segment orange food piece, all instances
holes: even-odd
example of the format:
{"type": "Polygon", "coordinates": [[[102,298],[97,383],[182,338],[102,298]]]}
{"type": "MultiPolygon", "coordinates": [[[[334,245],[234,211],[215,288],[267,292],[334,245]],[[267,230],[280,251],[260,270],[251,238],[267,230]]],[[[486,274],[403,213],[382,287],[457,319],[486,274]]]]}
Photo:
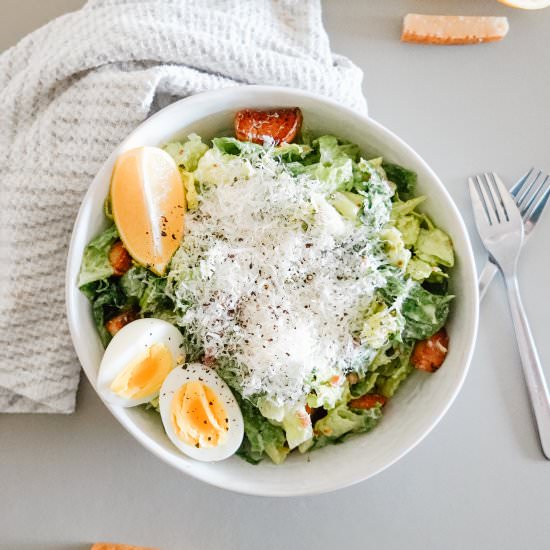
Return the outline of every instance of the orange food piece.
{"type": "Polygon", "coordinates": [[[499,0],[501,3],[514,8],[518,8],[526,10],[531,10],[542,9],[550,6],[550,0],[499,0]]]}
{"type": "Polygon", "coordinates": [[[127,272],[132,266],[132,261],[131,257],[126,249],[123,244],[121,240],[117,240],[112,246],[110,250],[108,255],[109,261],[114,271],[113,275],[120,276],[127,272]]]}
{"type": "Polygon", "coordinates": [[[111,336],[113,336],[126,325],[138,318],[138,312],[132,309],[123,312],[115,316],[105,323],[105,327],[111,336]]]}
{"type": "Polygon", "coordinates": [[[454,45],[469,44],[474,44],[501,40],[505,37],[509,29],[507,17],[458,16],[425,15],[419,14],[407,14],[404,19],[401,40],[405,42],[410,42],[426,44],[454,45]]]}
{"type": "Polygon", "coordinates": [[[370,409],[375,407],[379,405],[384,406],[387,400],[387,398],[381,395],[375,394],[367,394],[352,400],[349,403],[350,408],[361,409],[370,409]]]}
{"type": "Polygon", "coordinates": [[[137,546],[132,545],[109,543],[96,543],[91,546],[90,550],[159,550],[158,548],[137,546]]]}
{"type": "Polygon", "coordinates": [[[272,138],[276,144],[292,142],[301,127],[302,121],[302,114],[300,108],[281,108],[272,110],[259,110],[245,109],[236,113],[234,121],[235,131],[236,138],[242,141],[251,141],[262,145],[266,139],[272,138]]]}
{"type": "Polygon", "coordinates": [[[140,147],[125,152],[118,157],[113,170],[110,192],[112,214],[121,239],[125,247],[134,260],[159,275],[163,275],[171,258],[183,239],[186,198],[181,176],[175,161],[162,149],[154,147],[140,147]]]}
{"type": "Polygon", "coordinates": [[[432,373],[436,371],[443,363],[448,352],[449,338],[445,328],[442,329],[426,340],[420,341],[416,343],[411,356],[411,362],[415,368],[432,373]]]}

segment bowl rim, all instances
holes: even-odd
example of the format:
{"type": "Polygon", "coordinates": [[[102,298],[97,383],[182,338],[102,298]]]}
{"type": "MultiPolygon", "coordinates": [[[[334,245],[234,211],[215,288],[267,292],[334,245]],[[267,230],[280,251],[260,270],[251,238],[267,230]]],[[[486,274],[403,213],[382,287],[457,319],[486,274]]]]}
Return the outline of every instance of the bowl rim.
{"type": "Polygon", "coordinates": [[[387,469],[420,444],[437,425],[448,411],[462,388],[470,367],[477,336],[479,316],[479,296],[477,284],[477,273],[470,237],[459,209],[440,179],[424,159],[400,137],[368,115],[360,113],[327,97],[299,89],[276,86],[252,85],[240,85],[203,92],[177,100],[147,118],[130,132],[113,150],[96,173],[83,198],[73,225],[67,257],[65,280],[66,313],[72,342],[85,375],[101,400],[118,422],[144,447],[164,462],[185,473],[210,485],[246,495],[278,497],[317,495],[352,486],[378,474],[387,469]],[[330,482],[310,488],[267,488],[251,485],[243,486],[242,481],[229,479],[223,482],[211,479],[208,475],[182,468],[178,459],[169,454],[160,445],[134,424],[121,408],[113,406],[103,400],[97,391],[96,384],[84,365],[86,361],[76,330],[78,319],[78,309],[72,299],[74,281],[71,275],[71,261],[75,252],[77,235],[85,209],[105,167],[133,136],[136,132],[156,119],[180,108],[182,104],[189,106],[198,101],[213,101],[225,95],[249,91],[260,94],[276,94],[290,96],[298,101],[304,98],[344,112],[364,125],[372,127],[374,131],[395,144],[414,158],[431,178],[430,186],[435,183],[448,202],[444,208],[452,210],[456,218],[465,250],[461,257],[461,263],[468,277],[474,282],[472,295],[466,309],[469,314],[465,340],[468,344],[460,376],[450,397],[440,411],[416,438],[382,466],[364,474],[359,473],[347,479],[330,482]]]}

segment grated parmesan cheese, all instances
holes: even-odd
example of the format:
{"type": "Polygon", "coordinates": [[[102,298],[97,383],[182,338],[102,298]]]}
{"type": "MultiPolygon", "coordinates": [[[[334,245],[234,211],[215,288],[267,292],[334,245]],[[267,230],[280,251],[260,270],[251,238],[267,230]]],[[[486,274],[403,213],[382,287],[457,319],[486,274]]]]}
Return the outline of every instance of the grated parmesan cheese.
{"type": "MultiPolygon", "coordinates": [[[[305,176],[291,176],[277,160],[263,154],[246,169],[246,177],[235,176],[234,164],[230,166],[232,178],[223,178],[223,183],[207,186],[202,190],[197,209],[187,214],[185,240],[172,260],[168,287],[177,305],[178,323],[217,364],[234,363],[239,385],[245,397],[260,395],[275,406],[287,406],[303,402],[311,389],[361,364],[376,352],[358,344],[357,335],[360,329],[361,315],[372,301],[376,289],[386,284],[378,267],[388,262],[376,231],[368,226],[344,219],[326,200],[320,183],[305,176]]],[[[198,165],[202,180],[208,182],[210,177],[198,165]]],[[[223,170],[223,160],[217,158],[215,170],[223,170]]],[[[387,219],[388,212],[377,214],[387,219]]]]}

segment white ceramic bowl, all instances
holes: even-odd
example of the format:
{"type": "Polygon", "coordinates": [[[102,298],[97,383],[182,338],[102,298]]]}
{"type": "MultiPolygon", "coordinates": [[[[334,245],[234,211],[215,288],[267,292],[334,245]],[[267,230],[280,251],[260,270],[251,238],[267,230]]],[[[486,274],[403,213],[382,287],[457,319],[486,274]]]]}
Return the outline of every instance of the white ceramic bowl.
{"type": "Polygon", "coordinates": [[[159,145],[195,132],[207,139],[231,131],[234,112],[244,107],[263,108],[278,106],[298,106],[302,109],[306,126],[316,134],[329,133],[342,136],[358,144],[367,155],[381,155],[418,172],[418,194],[428,195],[424,210],[453,238],[458,263],[452,272],[452,292],[456,295],[449,324],[450,350],[444,366],[434,375],[416,372],[385,408],[383,419],[373,432],[354,437],[340,445],[330,446],[307,455],[293,454],[284,464],[276,466],[266,460],[254,467],[236,456],[217,464],[197,462],[181,454],[169,441],[158,418],[138,408],[120,408],[107,405],[118,421],[144,446],[163,460],[189,475],[220,487],[244,493],[269,496],[305,495],[335,490],[369,478],[392,464],[418,444],[437,424],[454,400],[466,376],[475,341],[478,317],[478,298],[475,266],[468,235],[458,210],[441,182],[420,156],[400,139],[378,123],[334,102],[312,94],[286,88],[243,86],[204,93],[174,103],[148,119],[131,133],[112,154],[98,173],[85,196],[76,221],[69,253],[66,280],[66,294],[69,323],[75,347],[85,372],[94,388],[103,349],[96,331],[87,299],[77,289],[76,281],[84,248],[106,225],[103,213],[103,202],[108,192],[110,177],[115,158],[124,151],[141,145],[159,145]]]}

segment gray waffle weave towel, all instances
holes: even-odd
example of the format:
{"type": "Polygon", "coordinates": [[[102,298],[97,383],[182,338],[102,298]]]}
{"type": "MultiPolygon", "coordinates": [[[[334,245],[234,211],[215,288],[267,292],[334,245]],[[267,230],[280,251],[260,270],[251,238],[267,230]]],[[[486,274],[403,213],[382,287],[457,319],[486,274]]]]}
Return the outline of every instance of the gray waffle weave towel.
{"type": "Polygon", "coordinates": [[[0,57],[0,412],[73,412],[80,368],[69,337],[64,308],[64,270],[71,229],[81,200],[95,173],[115,146],[153,111],[176,99],[206,90],[247,83],[257,83],[298,87],[329,96],[364,113],[367,107],[361,92],[362,73],[348,59],[332,54],[322,23],[320,0],[92,0],[81,10],[59,18],[33,33],[0,57]]]}

